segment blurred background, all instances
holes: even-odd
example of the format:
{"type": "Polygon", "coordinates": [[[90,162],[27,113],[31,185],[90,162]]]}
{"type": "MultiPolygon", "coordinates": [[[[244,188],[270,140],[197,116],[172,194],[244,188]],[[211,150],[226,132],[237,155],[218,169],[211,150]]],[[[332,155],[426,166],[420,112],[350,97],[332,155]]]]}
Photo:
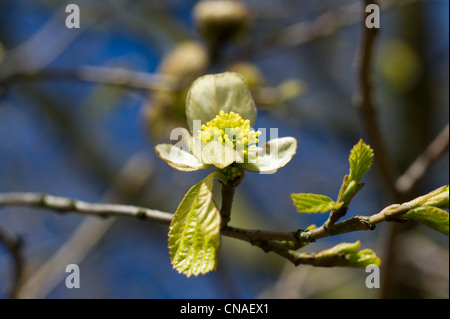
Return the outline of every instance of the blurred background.
{"type": "MultiPolygon", "coordinates": [[[[186,126],[184,115],[185,95],[191,83],[200,75],[231,70],[243,74],[248,80],[259,110],[255,128],[277,128],[279,136],[293,136],[299,141],[297,153],[288,165],[272,176],[248,172],[236,191],[231,226],[256,229],[291,230],[325,222],[327,214],[298,214],[290,199],[290,193],[317,193],[336,198],[344,176],[348,171],[348,153],[361,137],[370,143],[360,112],[354,106],[354,95],[359,83],[355,60],[360,45],[362,26],[362,0],[286,0],[198,1],[182,0],[148,1],[126,0],[65,1],[45,0],[0,0],[0,192],[38,192],[96,202],[135,204],[173,213],[189,188],[209,172],[184,173],[174,170],[156,156],[154,145],[168,141],[172,127],[186,126]],[[80,7],[80,28],[66,29],[66,7],[70,2],[80,7]]],[[[218,272],[188,279],[172,269],[167,248],[167,226],[127,219],[100,220],[73,214],[60,214],[37,208],[0,207],[0,228],[22,239],[25,273],[18,296],[25,298],[449,298],[448,237],[413,222],[393,227],[391,223],[382,223],[373,231],[352,233],[324,239],[306,247],[304,251],[318,251],[342,242],[361,240],[361,248],[372,248],[382,260],[382,288],[366,289],[364,269],[295,267],[273,253],[265,253],[245,242],[223,237],[218,272]],[[81,275],[81,289],[66,289],[65,265],[79,264],[81,275]]],[[[444,0],[412,1],[381,1],[381,21],[372,68],[376,111],[387,147],[387,155],[398,178],[447,125],[449,113],[449,2],[444,0]]],[[[366,185],[352,202],[347,216],[374,214],[395,201],[375,167],[363,178],[366,185]]],[[[449,183],[447,150],[429,168],[424,176],[404,193],[405,201],[449,183]]],[[[13,263],[9,251],[0,243],[0,298],[9,298],[13,283],[13,263]]]]}

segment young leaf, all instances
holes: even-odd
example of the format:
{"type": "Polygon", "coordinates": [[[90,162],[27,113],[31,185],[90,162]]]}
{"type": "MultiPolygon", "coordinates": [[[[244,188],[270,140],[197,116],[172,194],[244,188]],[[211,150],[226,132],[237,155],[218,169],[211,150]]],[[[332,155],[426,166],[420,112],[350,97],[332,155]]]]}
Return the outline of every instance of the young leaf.
{"type": "Polygon", "coordinates": [[[444,209],[449,209],[449,186],[443,186],[425,195],[416,198],[410,202],[406,203],[414,207],[425,206],[431,206],[444,209]]]}
{"type": "Polygon", "coordinates": [[[372,264],[380,266],[381,261],[372,250],[368,249],[358,250],[360,247],[360,241],[357,241],[353,243],[342,243],[335,246],[326,250],[320,252],[316,254],[316,258],[321,260],[321,262],[326,264],[328,261],[330,266],[358,267],[365,267],[372,264]]]}
{"type": "Polygon", "coordinates": [[[348,267],[357,267],[364,268],[370,265],[375,265],[380,266],[381,264],[381,260],[380,258],[376,256],[375,252],[370,249],[365,249],[355,252],[347,253],[345,256],[349,262],[348,267]]]}
{"type": "Polygon", "coordinates": [[[344,253],[348,253],[357,252],[360,247],[360,242],[359,240],[353,243],[342,243],[335,246],[329,249],[330,252],[337,253],[337,254],[344,253]]]}
{"type": "Polygon", "coordinates": [[[427,206],[423,206],[416,208],[409,211],[405,214],[403,216],[420,222],[431,228],[440,232],[445,235],[449,236],[449,213],[441,209],[435,207],[427,206]]]}
{"type": "Polygon", "coordinates": [[[340,208],[343,204],[342,202],[338,203],[335,202],[327,196],[314,194],[303,194],[290,194],[294,204],[297,208],[298,212],[303,213],[307,213],[326,212],[332,210],[336,210],[340,208]]]}
{"type": "Polygon", "coordinates": [[[350,168],[349,178],[349,182],[354,181],[358,183],[367,172],[370,168],[372,166],[374,154],[372,149],[360,139],[360,141],[355,145],[351,151],[349,158],[350,168]]]}
{"type": "Polygon", "coordinates": [[[191,188],[185,196],[174,215],[169,231],[169,250],[171,259],[174,269],[188,277],[195,275],[204,274],[212,270],[217,270],[217,266],[218,252],[220,244],[220,214],[212,198],[213,178],[212,174],[191,188]]]}

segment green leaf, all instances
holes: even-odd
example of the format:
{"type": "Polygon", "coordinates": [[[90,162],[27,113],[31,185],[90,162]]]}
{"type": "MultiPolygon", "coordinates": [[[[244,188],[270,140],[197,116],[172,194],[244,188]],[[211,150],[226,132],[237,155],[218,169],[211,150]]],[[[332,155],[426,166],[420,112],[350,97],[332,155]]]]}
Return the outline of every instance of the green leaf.
{"type": "Polygon", "coordinates": [[[315,257],[325,263],[329,262],[331,266],[359,267],[365,268],[369,265],[376,265],[380,267],[381,261],[371,249],[358,250],[360,247],[360,242],[359,240],[353,243],[342,243],[335,246],[326,250],[319,252],[315,257]]]}
{"type": "Polygon", "coordinates": [[[169,231],[169,250],[171,259],[174,269],[187,276],[203,274],[213,270],[217,270],[218,260],[218,253],[220,245],[220,214],[212,198],[213,180],[213,173],[206,178],[191,188],[185,196],[174,215],[169,231]]]}
{"type": "Polygon", "coordinates": [[[201,169],[205,169],[210,167],[212,165],[204,164],[191,154],[185,151],[181,148],[174,145],[168,144],[160,144],[155,147],[157,155],[172,167],[178,170],[183,171],[195,171],[201,169]]]}
{"type": "Polygon", "coordinates": [[[428,206],[422,206],[417,208],[416,208],[409,211],[405,214],[403,216],[420,222],[431,228],[440,232],[445,235],[449,236],[449,213],[439,208],[428,206]]]}
{"type": "Polygon", "coordinates": [[[415,208],[421,206],[431,206],[439,208],[448,209],[449,207],[449,186],[443,186],[427,194],[414,199],[406,204],[410,205],[415,208]]]}
{"type": "Polygon", "coordinates": [[[258,150],[256,159],[250,154],[249,157],[248,162],[239,164],[239,166],[250,171],[265,173],[273,173],[287,164],[292,158],[295,155],[297,147],[297,142],[295,138],[291,137],[284,137],[282,138],[272,139],[265,144],[258,150]]]}
{"type": "Polygon", "coordinates": [[[348,267],[359,267],[364,268],[370,265],[375,265],[380,266],[381,264],[381,260],[380,258],[376,256],[375,252],[370,249],[365,249],[358,251],[345,254],[346,259],[349,261],[348,267]]]}
{"type": "Polygon", "coordinates": [[[432,206],[444,209],[449,209],[449,186],[444,186],[440,192],[430,200],[430,204],[426,202],[426,205],[431,206],[432,206]]]}
{"type": "Polygon", "coordinates": [[[330,252],[337,253],[349,253],[358,251],[358,250],[360,247],[360,242],[359,240],[353,243],[342,243],[335,246],[329,249],[330,252]]]}
{"type": "MultiPolygon", "coordinates": [[[[186,101],[186,113],[188,125],[190,130],[194,135],[199,132],[193,132],[194,128],[194,120],[200,120],[203,125],[214,118],[222,110],[226,113],[233,112],[237,113],[244,119],[250,120],[252,127],[256,119],[257,112],[256,107],[245,78],[238,74],[233,72],[225,72],[225,73],[205,75],[197,79],[192,85],[188,93],[186,101]]],[[[200,130],[200,125],[196,129],[200,130]]]]}
{"type": "Polygon", "coordinates": [[[349,158],[350,168],[349,178],[349,182],[354,181],[359,182],[362,178],[365,175],[372,165],[374,156],[373,151],[368,145],[364,143],[361,138],[360,141],[355,145],[351,151],[349,158]]]}
{"type": "Polygon", "coordinates": [[[299,193],[301,194],[290,194],[294,204],[297,208],[298,212],[303,213],[307,213],[326,212],[332,210],[336,210],[340,208],[343,204],[342,202],[338,203],[335,202],[327,196],[314,194],[305,194],[299,193]]]}

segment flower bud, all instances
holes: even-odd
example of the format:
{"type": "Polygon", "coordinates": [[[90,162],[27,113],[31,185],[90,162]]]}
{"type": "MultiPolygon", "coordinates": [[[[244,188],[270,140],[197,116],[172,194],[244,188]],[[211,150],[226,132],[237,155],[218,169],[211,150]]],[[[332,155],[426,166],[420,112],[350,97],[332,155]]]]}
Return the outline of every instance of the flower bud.
{"type": "Polygon", "coordinates": [[[202,0],[195,5],[193,13],[194,22],[201,36],[209,43],[216,44],[235,39],[240,35],[244,33],[248,30],[250,22],[250,14],[248,9],[245,4],[237,1],[227,0],[220,0],[216,1],[210,0],[202,0]]]}
{"type": "Polygon", "coordinates": [[[262,73],[256,65],[248,62],[243,61],[241,62],[237,62],[231,65],[228,69],[228,71],[233,72],[239,73],[240,74],[246,79],[248,83],[250,88],[258,87],[263,85],[265,81],[264,77],[262,73]]]}
{"type": "Polygon", "coordinates": [[[176,127],[182,127],[186,125],[185,106],[187,91],[193,81],[204,73],[208,66],[209,62],[209,57],[207,51],[202,44],[194,41],[184,41],[175,46],[162,60],[158,67],[158,73],[163,75],[172,77],[176,80],[177,88],[153,92],[152,99],[147,105],[144,112],[144,118],[151,134],[154,138],[159,139],[164,136],[165,137],[176,127]]]}
{"type": "Polygon", "coordinates": [[[158,68],[158,72],[161,74],[173,76],[177,78],[181,87],[187,87],[197,78],[202,75],[208,66],[209,62],[209,59],[207,51],[201,44],[194,41],[186,41],[179,44],[164,57],[158,68]]]}

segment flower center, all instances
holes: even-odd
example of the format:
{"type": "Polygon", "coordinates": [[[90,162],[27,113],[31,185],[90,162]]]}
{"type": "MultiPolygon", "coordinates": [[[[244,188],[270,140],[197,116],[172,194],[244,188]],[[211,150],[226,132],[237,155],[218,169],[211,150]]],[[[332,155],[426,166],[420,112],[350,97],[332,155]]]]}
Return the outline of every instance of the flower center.
{"type": "Polygon", "coordinates": [[[245,120],[238,114],[233,112],[227,113],[220,111],[219,115],[201,127],[200,138],[206,143],[213,141],[217,141],[228,145],[246,157],[249,151],[256,149],[257,137],[262,133],[259,131],[254,131],[254,129],[250,127],[250,120],[245,120]]]}

